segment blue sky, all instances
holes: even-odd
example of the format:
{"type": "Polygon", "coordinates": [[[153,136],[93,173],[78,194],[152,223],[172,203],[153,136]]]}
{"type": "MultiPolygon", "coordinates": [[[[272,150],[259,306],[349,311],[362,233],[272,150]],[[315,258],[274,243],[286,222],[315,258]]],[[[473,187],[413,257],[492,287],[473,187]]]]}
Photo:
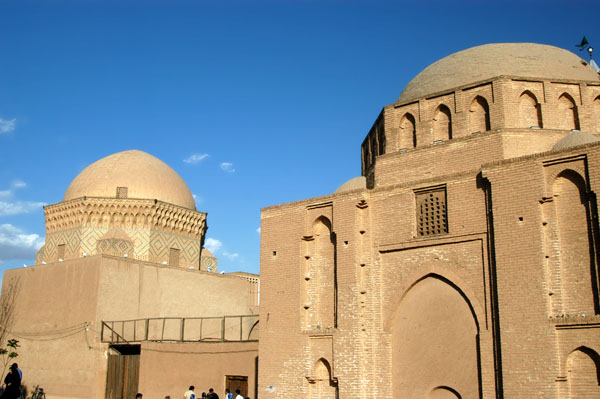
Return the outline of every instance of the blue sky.
{"type": "Polygon", "coordinates": [[[35,250],[44,242],[45,230],[42,205],[60,202],[71,180],[90,163],[113,153],[130,149],[143,150],[163,160],[181,175],[197,198],[197,209],[208,213],[208,241],[219,260],[219,270],[259,272],[260,208],[328,194],[350,178],[360,175],[360,144],[384,105],[395,102],[405,85],[428,64],[459,50],[491,42],[538,42],[573,50],[584,34],[600,51],[600,34],[597,21],[600,5],[597,1],[322,1],[0,1],[0,270],[34,264],[35,250]]]}

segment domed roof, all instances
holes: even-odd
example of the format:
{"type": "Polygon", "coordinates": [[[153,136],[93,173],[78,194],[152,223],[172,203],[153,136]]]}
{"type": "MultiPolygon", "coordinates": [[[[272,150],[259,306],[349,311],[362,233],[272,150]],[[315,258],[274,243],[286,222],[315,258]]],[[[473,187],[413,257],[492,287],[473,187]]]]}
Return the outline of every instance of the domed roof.
{"type": "Polygon", "coordinates": [[[578,131],[574,131],[561,139],[552,147],[552,151],[556,151],[561,150],[568,148],[595,142],[600,142],[600,138],[592,134],[584,132],[578,131]]]}
{"type": "Polygon", "coordinates": [[[583,64],[581,58],[569,51],[554,46],[530,43],[495,43],[470,48],[450,55],[430,65],[414,78],[405,88],[399,97],[398,102],[404,102],[454,88],[503,75],[531,78],[594,81],[599,81],[599,75],[592,67],[583,64]]]}
{"type": "Polygon", "coordinates": [[[359,176],[351,179],[347,181],[336,189],[335,194],[353,190],[361,189],[365,189],[366,187],[366,178],[363,176],[359,176]]]}
{"type": "Polygon", "coordinates": [[[189,188],[180,176],[169,166],[157,158],[145,152],[136,150],[129,150],[110,155],[95,162],[83,170],[72,182],[68,188],[63,199],[65,201],[85,196],[96,197],[116,197],[117,187],[127,187],[127,198],[155,199],[190,209],[195,209],[195,201],[189,188]]]}

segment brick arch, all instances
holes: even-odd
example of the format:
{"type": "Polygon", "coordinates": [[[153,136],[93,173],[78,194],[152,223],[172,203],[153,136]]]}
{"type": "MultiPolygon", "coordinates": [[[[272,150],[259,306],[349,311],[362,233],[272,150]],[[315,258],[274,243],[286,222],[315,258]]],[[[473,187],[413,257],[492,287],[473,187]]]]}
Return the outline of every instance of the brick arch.
{"type": "Polygon", "coordinates": [[[391,332],[391,326],[395,317],[400,304],[411,288],[424,279],[430,277],[436,277],[445,281],[456,289],[466,301],[470,308],[476,323],[478,331],[480,330],[480,324],[479,320],[485,320],[485,313],[484,308],[477,299],[474,291],[470,289],[464,280],[459,277],[457,273],[447,266],[431,265],[423,267],[410,275],[405,279],[406,283],[400,286],[397,292],[402,293],[393,299],[392,309],[395,309],[384,317],[383,329],[387,332],[391,332]]]}
{"type": "Polygon", "coordinates": [[[598,313],[598,305],[595,260],[593,254],[593,244],[591,220],[591,211],[586,188],[586,181],[580,174],[570,169],[564,169],[557,175],[552,184],[552,193],[555,205],[557,232],[560,258],[560,289],[563,313],[571,315],[588,314],[598,313]]]}
{"type": "Polygon", "coordinates": [[[434,112],[433,119],[433,137],[434,141],[439,140],[448,140],[452,139],[452,118],[450,109],[444,104],[440,104],[434,112]]]}
{"type": "Polygon", "coordinates": [[[570,397],[574,399],[596,398],[600,397],[600,355],[594,350],[586,346],[580,346],[569,353],[566,361],[567,379],[569,382],[569,389],[570,397]]]}
{"type": "Polygon", "coordinates": [[[519,97],[519,127],[525,128],[536,127],[542,127],[541,108],[539,103],[535,95],[529,90],[525,90],[519,97]]]}
{"type": "Polygon", "coordinates": [[[444,386],[438,386],[431,391],[426,399],[462,399],[461,395],[455,390],[450,387],[444,386]]]}
{"type": "Polygon", "coordinates": [[[480,383],[481,365],[479,342],[479,326],[472,306],[461,290],[450,281],[436,274],[429,274],[413,284],[404,295],[396,311],[391,331],[392,339],[392,377],[393,397],[424,397],[437,398],[432,395],[431,386],[447,387],[434,393],[439,398],[476,397],[481,391],[480,383]],[[452,387],[447,386],[448,381],[452,381],[452,387]],[[431,368],[432,363],[436,364],[436,368],[431,368]]]}
{"type": "Polygon", "coordinates": [[[398,148],[414,148],[417,146],[416,123],[416,119],[409,111],[402,116],[400,123],[398,148]]]}
{"type": "Polygon", "coordinates": [[[595,128],[596,132],[600,133],[600,96],[598,96],[593,100],[592,107],[593,115],[595,124],[595,128]]]}
{"type": "Polygon", "coordinates": [[[322,356],[321,358],[316,361],[312,369],[312,376],[308,377],[307,379],[309,383],[309,397],[312,399],[336,399],[338,396],[337,387],[337,383],[332,374],[332,370],[330,362],[322,356]]]}
{"type": "Polygon", "coordinates": [[[577,107],[575,101],[572,96],[568,93],[564,92],[558,97],[557,118],[557,128],[567,130],[579,129],[579,120],[577,107]]]}
{"type": "Polygon", "coordinates": [[[332,224],[330,220],[325,216],[321,215],[317,217],[316,217],[312,224],[312,231],[313,235],[315,235],[319,232],[323,232],[324,230],[322,229],[327,228],[331,233],[332,229],[332,224]]]}
{"type": "Polygon", "coordinates": [[[307,262],[305,266],[305,275],[303,284],[304,318],[304,325],[307,330],[321,330],[336,327],[336,283],[335,244],[331,221],[325,215],[320,215],[313,221],[311,229],[312,235],[307,252],[307,262]]]}
{"type": "Polygon", "coordinates": [[[477,95],[472,99],[469,109],[469,132],[472,133],[479,131],[480,132],[484,132],[490,130],[491,127],[490,122],[490,115],[489,105],[487,99],[481,95],[477,95]]]}

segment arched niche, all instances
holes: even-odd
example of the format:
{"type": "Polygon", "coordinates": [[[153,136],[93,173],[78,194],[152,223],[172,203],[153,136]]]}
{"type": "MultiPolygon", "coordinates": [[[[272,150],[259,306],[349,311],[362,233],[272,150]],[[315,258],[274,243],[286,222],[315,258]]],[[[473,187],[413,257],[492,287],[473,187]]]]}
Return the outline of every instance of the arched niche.
{"type": "Polygon", "coordinates": [[[414,148],[417,146],[416,127],[416,121],[413,115],[409,113],[407,113],[401,118],[400,125],[399,144],[399,148],[414,148]]]}
{"type": "Polygon", "coordinates": [[[487,100],[481,96],[476,96],[471,103],[469,110],[469,125],[471,133],[478,132],[484,132],[490,129],[489,106],[487,100]]]}
{"type": "Polygon", "coordinates": [[[555,205],[559,243],[562,308],[565,315],[595,314],[595,289],[594,285],[595,271],[594,257],[590,255],[591,241],[590,211],[586,193],[586,186],[584,178],[578,173],[569,168],[557,175],[552,186],[555,205]]]}
{"type": "Polygon", "coordinates": [[[461,291],[447,280],[437,275],[428,275],[412,286],[400,302],[392,324],[392,360],[393,398],[457,398],[474,399],[479,397],[479,358],[478,325],[472,307],[461,291]],[[441,389],[431,391],[432,386],[441,389]]]}
{"type": "Polygon", "coordinates": [[[434,141],[441,140],[446,141],[452,139],[452,122],[451,113],[449,108],[443,104],[441,104],[434,113],[433,122],[434,141]]]}
{"type": "Polygon", "coordinates": [[[336,399],[337,395],[336,390],[337,386],[331,373],[331,367],[329,362],[325,359],[321,358],[314,364],[312,375],[308,380],[310,385],[309,390],[311,399],[336,399]]]}
{"type": "Polygon", "coordinates": [[[541,110],[540,105],[537,100],[534,94],[529,91],[524,91],[521,95],[519,99],[519,126],[523,128],[537,127],[542,128],[541,114],[541,110]]]}
{"type": "Polygon", "coordinates": [[[563,93],[558,100],[558,111],[557,115],[558,119],[557,128],[567,130],[579,129],[579,121],[577,107],[573,98],[567,93],[563,93]]]}
{"type": "Polygon", "coordinates": [[[593,112],[596,129],[596,132],[600,133],[600,96],[597,96],[593,102],[593,112]]]}
{"type": "Polygon", "coordinates": [[[435,387],[427,397],[427,399],[462,399],[459,393],[449,387],[435,387]]]}
{"type": "Polygon", "coordinates": [[[586,347],[579,347],[568,355],[567,362],[567,379],[569,383],[569,393],[571,399],[596,399],[600,397],[600,357],[596,351],[586,347]]]}
{"type": "Polygon", "coordinates": [[[305,301],[304,308],[306,313],[305,322],[305,328],[315,330],[322,330],[335,327],[335,296],[336,292],[335,281],[335,244],[333,238],[331,221],[323,215],[314,220],[312,227],[312,239],[310,243],[308,269],[305,278],[305,301]]]}

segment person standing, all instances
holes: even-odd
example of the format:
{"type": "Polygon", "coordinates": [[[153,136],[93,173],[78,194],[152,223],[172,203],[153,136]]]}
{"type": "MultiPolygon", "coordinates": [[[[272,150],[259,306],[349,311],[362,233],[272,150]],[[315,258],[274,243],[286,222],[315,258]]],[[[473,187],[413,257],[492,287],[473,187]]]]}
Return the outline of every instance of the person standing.
{"type": "Polygon", "coordinates": [[[219,397],[217,393],[216,392],[215,393],[213,388],[210,388],[209,391],[207,398],[210,399],[219,399],[219,397]]]}
{"type": "Polygon", "coordinates": [[[233,399],[233,394],[231,393],[229,388],[226,388],[225,393],[225,399],[233,399]]]}
{"type": "Polygon", "coordinates": [[[143,399],[143,394],[141,393],[137,393],[135,397],[137,399],[143,399]]]}
{"type": "Polygon", "coordinates": [[[194,391],[195,387],[194,386],[190,386],[188,390],[188,391],[185,392],[184,397],[186,399],[196,399],[196,395],[194,391]]]}
{"type": "Polygon", "coordinates": [[[9,372],[6,376],[4,380],[4,384],[6,385],[5,389],[0,399],[18,399],[21,395],[20,389],[21,385],[21,378],[16,363],[10,366],[9,372]]]}
{"type": "Polygon", "coordinates": [[[238,389],[236,389],[236,395],[235,399],[244,399],[244,398],[241,394],[240,390],[238,389]]]}

